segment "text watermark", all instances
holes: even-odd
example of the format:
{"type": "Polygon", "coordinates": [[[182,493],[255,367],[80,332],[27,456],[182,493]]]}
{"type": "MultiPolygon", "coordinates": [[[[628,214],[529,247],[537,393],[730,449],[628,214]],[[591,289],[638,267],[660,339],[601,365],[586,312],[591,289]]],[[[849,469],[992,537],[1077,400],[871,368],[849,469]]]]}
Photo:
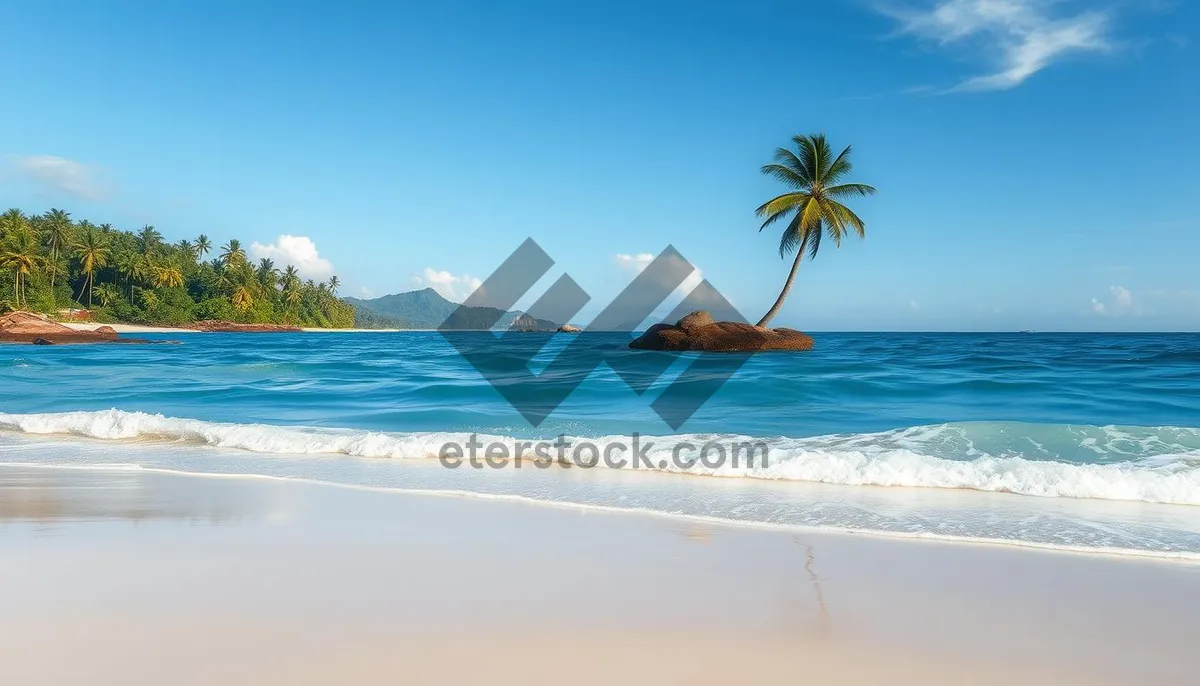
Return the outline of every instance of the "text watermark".
{"type": "Polygon", "coordinates": [[[453,469],[464,465],[477,469],[521,468],[528,461],[536,468],[562,467],[626,469],[668,470],[689,471],[699,466],[711,470],[726,468],[766,468],[769,464],[769,445],[764,441],[714,441],[701,442],[655,439],[634,433],[628,439],[606,439],[600,443],[584,439],[572,439],[562,435],[553,440],[520,440],[514,439],[482,441],[473,433],[466,442],[450,441],[440,447],[438,458],[442,466],[453,469]]]}

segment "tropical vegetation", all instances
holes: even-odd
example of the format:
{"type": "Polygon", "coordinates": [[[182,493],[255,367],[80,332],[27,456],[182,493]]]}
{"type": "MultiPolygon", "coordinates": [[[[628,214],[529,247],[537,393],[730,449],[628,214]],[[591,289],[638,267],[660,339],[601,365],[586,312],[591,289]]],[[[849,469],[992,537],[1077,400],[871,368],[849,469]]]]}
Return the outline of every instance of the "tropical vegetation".
{"type": "Polygon", "coordinates": [[[822,244],[823,236],[839,247],[846,236],[852,232],[862,238],[866,236],[864,222],[840,201],[846,197],[874,195],[876,189],[864,184],[843,182],[854,168],[850,160],[851,146],[847,146],[835,158],[824,134],[793,136],[794,149],[777,148],[773,162],[762,167],[761,172],[785,184],[790,190],[773,198],[757,208],[756,213],[765,219],[760,228],[760,232],[778,221],[790,218],[780,238],[779,253],[784,258],[794,252],[795,257],[784,287],[774,304],[756,325],[765,327],[779,312],[793,285],[799,267],[806,253],[810,260],[816,257],[822,244]]]}
{"type": "Polygon", "coordinates": [[[96,225],[86,220],[73,220],[68,212],[54,208],[40,215],[28,215],[16,208],[0,214],[0,309],[25,309],[52,314],[79,308],[89,309],[95,320],[178,326],[197,320],[216,319],[248,323],[280,323],[314,327],[353,327],[355,308],[336,297],[340,283],[336,275],[321,283],[303,279],[295,266],[280,267],[267,257],[254,262],[236,238],[217,248],[206,235],[169,244],[152,225],[135,232],[121,231],[108,224],[96,225]]]}

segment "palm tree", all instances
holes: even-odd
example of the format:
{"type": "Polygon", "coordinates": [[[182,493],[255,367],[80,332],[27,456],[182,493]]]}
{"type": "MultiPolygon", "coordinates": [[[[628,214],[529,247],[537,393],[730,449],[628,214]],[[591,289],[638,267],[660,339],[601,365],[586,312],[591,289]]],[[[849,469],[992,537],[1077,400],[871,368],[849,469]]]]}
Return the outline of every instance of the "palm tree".
{"type": "Polygon", "coordinates": [[[259,282],[265,290],[272,291],[275,289],[278,279],[278,272],[275,268],[274,262],[268,258],[261,258],[256,271],[256,276],[259,282]]]}
{"type": "Polygon", "coordinates": [[[6,232],[4,244],[0,246],[0,265],[13,270],[15,275],[14,286],[14,296],[18,307],[27,302],[25,298],[25,287],[27,276],[35,270],[44,260],[39,253],[37,240],[33,232],[27,229],[20,229],[14,230],[10,228],[6,232]]]}
{"type": "Polygon", "coordinates": [[[240,241],[236,239],[232,239],[222,248],[221,259],[226,266],[234,266],[246,262],[246,255],[244,250],[241,246],[240,241]]]}
{"type": "Polygon", "coordinates": [[[231,298],[231,302],[234,308],[239,312],[243,312],[249,309],[253,303],[253,296],[250,290],[244,285],[240,285],[234,288],[231,298]]]}
{"type": "Polygon", "coordinates": [[[211,251],[212,245],[210,240],[205,234],[201,234],[196,240],[194,247],[197,257],[197,258],[202,259],[205,255],[211,251]]]}
{"type": "Polygon", "coordinates": [[[161,243],[164,236],[151,225],[146,225],[137,234],[140,252],[146,256],[150,256],[157,248],[161,243]]]}
{"type": "Polygon", "coordinates": [[[113,262],[118,272],[125,275],[129,289],[129,301],[133,303],[134,293],[134,287],[137,280],[145,279],[148,274],[146,261],[141,255],[135,252],[122,252],[117,255],[113,262]]]}
{"type": "Polygon", "coordinates": [[[794,251],[796,256],[784,287],[774,304],[756,326],[766,326],[778,313],[792,286],[799,266],[806,252],[811,260],[817,255],[824,233],[839,247],[843,238],[852,230],[861,238],[866,237],[863,220],[838,200],[846,197],[872,195],[876,189],[864,184],[839,182],[853,169],[850,160],[851,147],[847,146],[835,159],[823,134],[793,136],[795,151],[785,148],[777,148],[774,163],[763,166],[760,172],[775,178],[793,189],[772,199],[758,208],[755,213],[765,218],[760,231],[791,214],[791,219],[780,238],[779,254],[782,258],[794,251]]]}
{"type": "Polygon", "coordinates": [[[85,283],[88,293],[88,307],[92,307],[92,288],[94,284],[95,272],[106,265],[110,250],[107,240],[100,234],[93,229],[89,228],[74,246],[76,254],[80,261],[81,271],[86,277],[85,283]]]}
{"type": "Polygon", "coordinates": [[[71,241],[71,234],[72,224],[69,213],[60,209],[51,209],[44,216],[44,241],[50,252],[50,279],[51,297],[54,298],[54,292],[58,262],[60,253],[71,241]]]}
{"type": "Polygon", "coordinates": [[[15,232],[20,232],[28,230],[28,221],[21,209],[11,208],[0,215],[0,240],[15,232]]]}
{"type": "Polygon", "coordinates": [[[283,272],[282,278],[285,285],[290,285],[294,283],[299,283],[299,276],[298,269],[292,265],[288,265],[283,272]]]}
{"type": "Polygon", "coordinates": [[[159,287],[178,287],[183,285],[184,280],[182,272],[178,265],[172,262],[168,262],[154,268],[155,284],[159,287]]]}
{"type": "Polygon", "coordinates": [[[117,301],[120,297],[120,291],[115,284],[109,283],[103,283],[95,288],[95,295],[97,299],[102,306],[106,307],[117,301]]]}
{"type": "Polygon", "coordinates": [[[328,286],[328,291],[335,296],[340,286],[340,280],[338,276],[334,275],[329,279],[328,286]]]}

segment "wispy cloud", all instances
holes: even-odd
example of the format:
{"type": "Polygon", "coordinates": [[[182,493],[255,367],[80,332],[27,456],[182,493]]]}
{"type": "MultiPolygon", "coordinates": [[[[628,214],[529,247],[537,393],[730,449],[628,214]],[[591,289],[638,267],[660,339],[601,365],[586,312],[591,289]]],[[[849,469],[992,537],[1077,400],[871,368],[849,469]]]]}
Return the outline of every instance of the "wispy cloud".
{"type": "Polygon", "coordinates": [[[1105,301],[1098,298],[1092,298],[1091,304],[1093,313],[1103,316],[1120,315],[1128,313],[1139,314],[1134,308],[1134,295],[1129,289],[1122,286],[1110,286],[1109,300],[1105,301]]]}
{"type": "Polygon", "coordinates": [[[932,4],[898,6],[894,4],[880,5],[879,10],[900,22],[900,32],[936,42],[941,47],[975,51],[991,64],[991,72],[967,78],[944,92],[992,91],[1015,88],[1059,59],[1073,53],[1110,51],[1114,46],[1110,36],[1111,18],[1109,12],[1094,10],[1071,14],[1054,15],[1050,11],[1064,4],[1053,0],[937,0],[932,4]]]}
{"type": "Polygon", "coordinates": [[[482,285],[482,280],[467,274],[457,275],[447,271],[426,267],[422,273],[412,277],[412,284],[418,288],[431,288],[445,298],[454,302],[461,302],[482,285]]]}
{"type": "Polygon", "coordinates": [[[308,237],[285,234],[279,236],[275,243],[267,244],[253,243],[250,247],[250,253],[256,258],[268,258],[274,261],[278,267],[282,268],[288,265],[294,266],[302,277],[317,280],[322,280],[334,274],[334,267],[330,261],[320,256],[316,244],[308,237]]]}
{"type": "Polygon", "coordinates": [[[43,191],[58,194],[64,194],[72,197],[91,200],[103,199],[111,193],[112,187],[103,181],[97,168],[73,160],[51,155],[14,156],[10,156],[10,166],[17,176],[26,180],[43,191]]]}
{"type": "MultiPolygon", "coordinates": [[[[632,277],[640,273],[655,259],[655,255],[648,253],[639,253],[637,254],[617,254],[614,258],[615,263],[632,277]]],[[[680,300],[698,286],[704,279],[702,270],[695,268],[676,290],[680,300]]]]}

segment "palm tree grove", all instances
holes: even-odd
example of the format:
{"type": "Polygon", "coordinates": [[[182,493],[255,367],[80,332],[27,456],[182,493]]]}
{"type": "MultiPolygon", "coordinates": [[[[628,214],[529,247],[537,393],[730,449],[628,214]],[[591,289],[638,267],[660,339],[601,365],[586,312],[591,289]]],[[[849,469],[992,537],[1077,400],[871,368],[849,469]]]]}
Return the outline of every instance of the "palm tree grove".
{"type": "Polygon", "coordinates": [[[53,314],[68,309],[87,308],[95,321],[166,325],[179,325],[210,319],[249,323],[289,324],[312,327],[344,328],[354,326],[354,307],[337,298],[338,277],[319,283],[302,279],[294,266],[277,267],[269,258],[253,262],[237,239],[216,247],[206,235],[169,245],[154,227],[145,225],[138,233],[118,230],[107,224],[96,225],[86,220],[74,221],[68,212],[54,208],[41,215],[27,215],[17,208],[0,214],[0,311],[21,309],[53,314]]]}

